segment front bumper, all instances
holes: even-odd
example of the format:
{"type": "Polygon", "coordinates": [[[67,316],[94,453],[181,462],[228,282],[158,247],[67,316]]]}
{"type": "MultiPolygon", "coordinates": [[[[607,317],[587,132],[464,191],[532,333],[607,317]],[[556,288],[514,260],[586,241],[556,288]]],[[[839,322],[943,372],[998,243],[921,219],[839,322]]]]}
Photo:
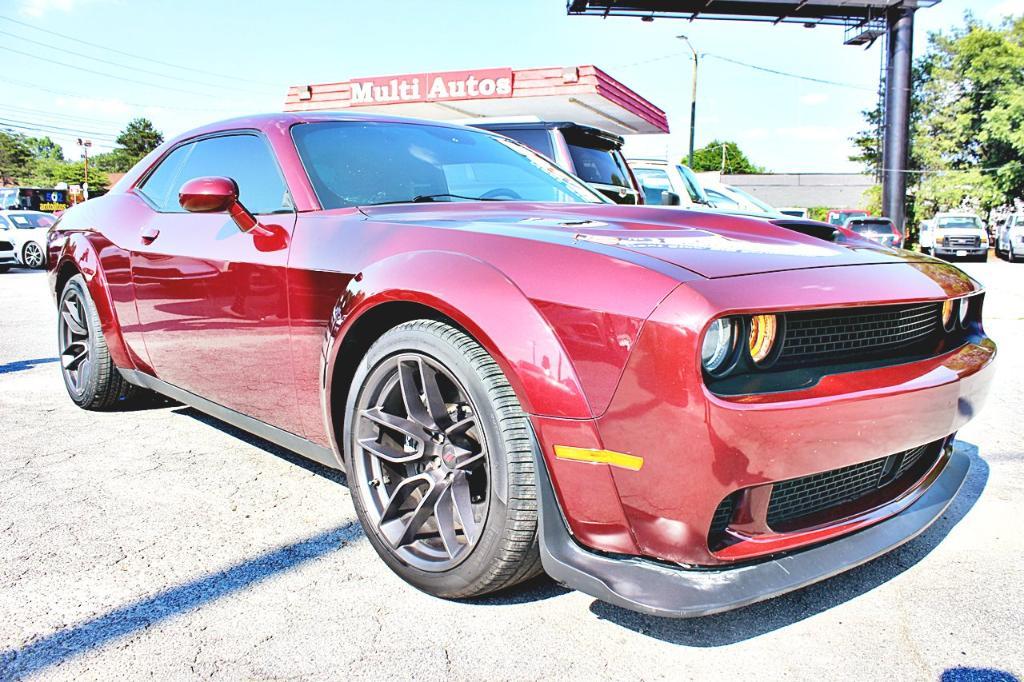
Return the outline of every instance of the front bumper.
{"type": "Polygon", "coordinates": [[[969,256],[979,256],[988,252],[989,248],[987,245],[983,247],[969,247],[965,248],[951,247],[933,247],[933,255],[940,256],[954,257],[963,254],[969,256]]]}
{"type": "Polygon", "coordinates": [[[542,456],[536,457],[541,487],[540,523],[541,527],[540,545],[543,567],[547,574],[561,583],[612,604],[655,616],[683,618],[707,615],[744,606],[789,592],[828,578],[874,559],[916,537],[941,516],[964,483],[970,467],[970,459],[947,444],[943,458],[935,469],[935,476],[921,496],[901,513],[855,533],[802,550],[755,562],[723,568],[693,569],[635,557],[619,557],[587,550],[574,540],[561,513],[542,456]]]}

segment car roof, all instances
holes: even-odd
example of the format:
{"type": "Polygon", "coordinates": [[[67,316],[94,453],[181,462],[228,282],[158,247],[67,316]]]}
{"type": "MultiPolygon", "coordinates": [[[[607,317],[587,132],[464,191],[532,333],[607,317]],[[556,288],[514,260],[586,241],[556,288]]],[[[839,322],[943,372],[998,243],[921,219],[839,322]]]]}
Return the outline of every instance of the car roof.
{"type": "Polygon", "coordinates": [[[216,121],[187,131],[175,137],[173,142],[216,132],[243,129],[252,129],[265,131],[290,127],[297,124],[321,122],[341,122],[345,121],[401,123],[425,125],[465,130],[468,126],[435,120],[370,113],[365,114],[334,111],[319,111],[315,112],[280,112],[249,115],[216,121]]]}

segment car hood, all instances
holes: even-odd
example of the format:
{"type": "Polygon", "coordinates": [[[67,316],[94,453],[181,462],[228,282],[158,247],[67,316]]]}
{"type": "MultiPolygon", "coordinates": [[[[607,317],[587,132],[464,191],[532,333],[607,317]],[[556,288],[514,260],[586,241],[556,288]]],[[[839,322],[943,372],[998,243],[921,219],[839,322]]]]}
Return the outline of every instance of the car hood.
{"type": "Polygon", "coordinates": [[[783,226],[788,223],[800,229],[809,225],[831,236],[830,226],[792,219],[770,220],[686,210],[670,207],[510,202],[445,202],[441,204],[404,204],[364,207],[360,209],[368,218],[382,222],[412,224],[561,242],[595,250],[620,250],[670,263],[705,277],[716,278],[783,270],[920,261],[929,259],[909,252],[892,250],[856,236],[837,242],[808,235],[783,226]]]}

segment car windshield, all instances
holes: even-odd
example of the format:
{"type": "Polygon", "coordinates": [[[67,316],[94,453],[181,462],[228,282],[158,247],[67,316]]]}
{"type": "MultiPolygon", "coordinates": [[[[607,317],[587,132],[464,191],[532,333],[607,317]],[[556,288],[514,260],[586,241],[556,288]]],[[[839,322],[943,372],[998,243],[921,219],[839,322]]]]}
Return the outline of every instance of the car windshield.
{"type": "Polygon", "coordinates": [[[48,228],[56,222],[55,218],[49,214],[28,212],[19,212],[17,213],[8,213],[7,216],[10,221],[16,228],[23,229],[48,228]]]}
{"type": "Polygon", "coordinates": [[[327,209],[397,203],[464,201],[468,200],[607,203],[601,196],[578,180],[525,147],[490,133],[449,127],[391,122],[336,121],[296,125],[291,131],[296,147],[322,206],[327,209]]]}
{"type": "Polygon", "coordinates": [[[680,164],[677,168],[686,186],[687,191],[692,201],[696,203],[700,203],[710,205],[711,202],[700,183],[696,175],[691,169],[684,165],[680,164]]]}
{"type": "Polygon", "coordinates": [[[713,189],[704,189],[708,196],[712,201],[715,207],[722,208],[733,208],[737,209],[741,207],[740,203],[723,193],[713,189]]]}
{"type": "Polygon", "coordinates": [[[858,234],[873,233],[892,233],[891,223],[884,221],[859,221],[856,220],[848,222],[847,227],[858,234]]]}
{"type": "Polygon", "coordinates": [[[955,217],[942,217],[937,219],[937,226],[941,228],[982,228],[980,219],[976,217],[964,216],[957,216],[955,217]]]}
{"type": "Polygon", "coordinates": [[[757,207],[766,213],[775,214],[779,214],[780,212],[770,205],[747,192],[735,186],[729,185],[725,185],[726,189],[744,199],[751,204],[757,207]]]}
{"type": "Polygon", "coordinates": [[[663,203],[663,192],[672,190],[669,178],[666,172],[658,169],[642,168],[634,168],[634,173],[645,195],[645,203],[650,204],[659,205],[663,203]]]}

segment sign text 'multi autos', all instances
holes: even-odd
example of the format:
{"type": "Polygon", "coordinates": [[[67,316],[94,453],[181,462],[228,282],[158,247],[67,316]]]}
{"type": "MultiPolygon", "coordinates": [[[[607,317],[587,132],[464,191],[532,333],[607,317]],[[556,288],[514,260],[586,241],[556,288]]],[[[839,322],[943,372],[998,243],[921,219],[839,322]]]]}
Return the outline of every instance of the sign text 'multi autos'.
{"type": "Polygon", "coordinates": [[[350,106],[405,102],[427,102],[508,97],[512,96],[512,70],[507,68],[470,71],[418,74],[390,77],[357,79],[350,82],[351,93],[350,106]]]}

